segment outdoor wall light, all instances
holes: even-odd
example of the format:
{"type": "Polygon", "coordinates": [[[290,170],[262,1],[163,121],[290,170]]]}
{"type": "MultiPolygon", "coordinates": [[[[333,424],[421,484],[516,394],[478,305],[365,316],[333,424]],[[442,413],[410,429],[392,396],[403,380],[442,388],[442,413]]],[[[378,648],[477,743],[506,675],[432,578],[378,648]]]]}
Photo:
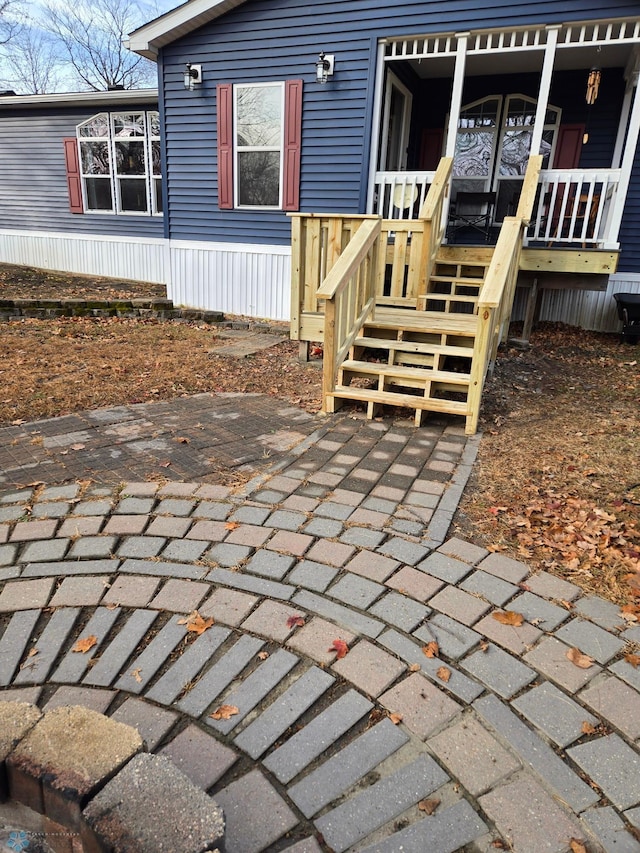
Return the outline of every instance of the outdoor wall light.
{"type": "Polygon", "coordinates": [[[329,77],[333,76],[335,63],[335,55],[327,55],[322,51],[319,55],[316,65],[316,78],[318,83],[325,84],[329,77]]]}
{"type": "Polygon", "coordinates": [[[185,68],[184,77],[184,85],[185,89],[192,91],[194,90],[196,84],[202,84],[202,66],[198,64],[187,63],[185,68]]]}

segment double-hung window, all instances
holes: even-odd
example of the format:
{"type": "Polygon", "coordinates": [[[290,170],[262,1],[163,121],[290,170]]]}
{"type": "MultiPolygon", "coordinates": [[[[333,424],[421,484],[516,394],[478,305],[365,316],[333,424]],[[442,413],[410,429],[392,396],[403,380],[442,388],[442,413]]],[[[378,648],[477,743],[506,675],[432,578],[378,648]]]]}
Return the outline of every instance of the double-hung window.
{"type": "Polygon", "coordinates": [[[280,208],[282,192],[281,180],[283,155],[284,83],[268,83],[270,84],[234,85],[234,115],[235,119],[234,136],[235,176],[236,180],[235,195],[237,207],[263,207],[280,208]]]}
{"type": "Polygon", "coordinates": [[[79,153],[79,176],[81,180],[83,212],[104,212],[122,214],[157,215],[162,213],[159,115],[157,111],[129,111],[114,113],[101,113],[82,123],[77,130],[79,153]]]}
{"type": "Polygon", "coordinates": [[[283,210],[298,210],[299,197],[302,94],[302,80],[291,80],[283,82],[220,84],[217,88],[218,174],[219,207],[228,209],[239,208],[283,210]]]}

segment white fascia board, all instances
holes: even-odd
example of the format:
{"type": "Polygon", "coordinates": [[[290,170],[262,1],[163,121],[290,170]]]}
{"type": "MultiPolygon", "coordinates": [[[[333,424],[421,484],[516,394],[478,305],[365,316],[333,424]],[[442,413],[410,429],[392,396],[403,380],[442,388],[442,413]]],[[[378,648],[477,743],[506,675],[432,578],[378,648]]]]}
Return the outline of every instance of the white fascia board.
{"type": "Polygon", "coordinates": [[[128,48],[134,52],[153,60],[157,57],[160,48],[190,33],[201,26],[212,21],[242,4],[246,0],[187,0],[189,1],[134,31],[125,42],[128,48]]]}
{"type": "Polygon", "coordinates": [[[97,92],[63,93],[36,95],[22,95],[0,96],[0,110],[5,108],[10,109],[37,107],[50,105],[59,107],[84,105],[89,106],[100,106],[105,103],[117,105],[121,104],[126,105],[152,103],[158,104],[158,88],[150,89],[111,90],[97,92]]]}

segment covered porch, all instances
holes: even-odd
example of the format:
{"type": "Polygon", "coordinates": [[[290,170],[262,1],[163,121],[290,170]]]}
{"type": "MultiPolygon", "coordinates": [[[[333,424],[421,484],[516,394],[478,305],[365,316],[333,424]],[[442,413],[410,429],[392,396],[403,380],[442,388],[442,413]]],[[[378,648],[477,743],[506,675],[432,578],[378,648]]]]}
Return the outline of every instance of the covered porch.
{"type": "Polygon", "coordinates": [[[386,404],[413,409],[417,425],[429,411],[462,415],[469,435],[476,431],[485,379],[493,366],[499,344],[506,340],[517,285],[523,272],[530,275],[532,300],[547,276],[564,277],[570,286],[583,287],[614,272],[621,246],[619,236],[640,129],[640,95],[638,89],[640,20],[383,40],[379,43],[366,214],[294,214],[292,220],[292,284],[291,337],[302,342],[320,341],[324,344],[323,385],[324,410],[333,411],[346,399],[364,402],[371,418],[386,404]],[[479,208],[463,211],[460,200],[478,202],[479,208]]]}
{"type": "MultiPolygon", "coordinates": [[[[501,223],[516,211],[529,154],[542,154],[543,160],[532,218],[524,237],[524,245],[532,248],[618,251],[620,229],[640,127],[638,88],[640,22],[620,21],[382,40],[379,45],[367,201],[367,211],[391,219],[415,218],[423,203],[442,155],[454,159],[450,187],[444,210],[446,243],[495,244],[501,223]],[[459,195],[480,205],[459,214],[459,195]]],[[[566,270],[567,258],[558,256],[559,269],[566,270]]]]}

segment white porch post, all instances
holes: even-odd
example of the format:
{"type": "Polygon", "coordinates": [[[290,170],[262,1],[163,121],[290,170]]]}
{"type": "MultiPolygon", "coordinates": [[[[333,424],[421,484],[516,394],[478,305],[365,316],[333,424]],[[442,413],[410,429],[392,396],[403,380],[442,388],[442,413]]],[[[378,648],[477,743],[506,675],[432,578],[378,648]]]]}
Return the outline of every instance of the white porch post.
{"type": "Polygon", "coordinates": [[[371,132],[371,144],[368,183],[367,206],[366,211],[371,214],[374,209],[375,177],[377,169],[380,143],[380,126],[384,85],[384,59],[386,42],[382,39],[378,44],[377,53],[375,85],[371,132]]]}
{"type": "Polygon", "coordinates": [[[459,33],[457,36],[457,42],[452,94],[446,142],[445,156],[454,158],[459,119],[461,110],[462,96],[465,72],[467,45],[469,33],[459,33]]]}
{"type": "MultiPolygon", "coordinates": [[[[446,139],[445,156],[454,158],[456,145],[458,127],[461,110],[466,61],[467,48],[469,32],[457,34],[456,54],[449,119],[446,139]]],[[[448,190],[442,204],[441,226],[445,235],[447,225],[449,208],[451,197],[448,190]]],[[[451,188],[451,177],[448,184],[451,188]]]]}
{"type": "Polygon", "coordinates": [[[636,46],[631,56],[625,70],[625,78],[626,82],[625,93],[623,101],[614,152],[612,159],[612,169],[620,168],[633,94],[634,82],[635,77],[640,69],[640,52],[636,46]]]}
{"type": "Polygon", "coordinates": [[[551,26],[547,28],[548,35],[546,43],[535,117],[534,127],[531,141],[530,154],[539,154],[541,146],[546,114],[548,105],[552,74],[554,65],[559,26],[551,26]]]}
{"type": "Polygon", "coordinates": [[[618,248],[618,237],[628,189],[640,131],[640,87],[638,83],[638,72],[634,72],[632,79],[635,90],[631,109],[631,113],[621,166],[620,178],[612,207],[609,222],[608,239],[604,249],[613,249],[618,248]]]}

